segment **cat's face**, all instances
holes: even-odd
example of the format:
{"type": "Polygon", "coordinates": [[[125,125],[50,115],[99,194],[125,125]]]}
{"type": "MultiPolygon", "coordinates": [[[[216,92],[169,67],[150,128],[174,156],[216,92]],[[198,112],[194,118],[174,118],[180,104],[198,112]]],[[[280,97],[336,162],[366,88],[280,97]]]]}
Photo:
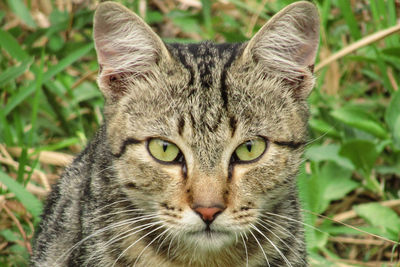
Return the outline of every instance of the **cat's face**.
{"type": "Polygon", "coordinates": [[[318,42],[318,18],[311,8],[285,10],[269,21],[249,43],[216,45],[208,42],[190,45],[166,45],[135,15],[119,5],[110,4],[96,12],[95,33],[96,47],[102,69],[99,79],[99,85],[106,98],[107,133],[111,151],[115,155],[114,166],[117,173],[115,178],[124,192],[144,214],[155,215],[155,220],[163,226],[163,235],[181,240],[186,246],[206,250],[227,246],[259,228],[259,221],[269,212],[273,213],[288,194],[295,193],[295,180],[305,139],[308,114],[306,98],[314,83],[310,67],[313,63],[318,42]]]}

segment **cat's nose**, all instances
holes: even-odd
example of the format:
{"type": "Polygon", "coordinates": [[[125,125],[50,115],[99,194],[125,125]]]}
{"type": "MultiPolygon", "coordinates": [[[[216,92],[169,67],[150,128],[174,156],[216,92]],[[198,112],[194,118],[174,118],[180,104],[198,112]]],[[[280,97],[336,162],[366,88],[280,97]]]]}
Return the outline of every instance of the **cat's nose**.
{"type": "Polygon", "coordinates": [[[211,224],[215,219],[225,208],[223,207],[218,206],[208,207],[204,207],[200,206],[192,209],[202,218],[202,219],[207,225],[211,224]]]}

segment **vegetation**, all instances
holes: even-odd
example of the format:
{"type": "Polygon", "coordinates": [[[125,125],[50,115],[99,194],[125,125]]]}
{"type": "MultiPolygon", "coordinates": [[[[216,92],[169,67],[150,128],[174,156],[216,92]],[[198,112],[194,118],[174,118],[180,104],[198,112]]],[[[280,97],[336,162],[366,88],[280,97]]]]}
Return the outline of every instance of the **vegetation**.
{"type": "MultiPolygon", "coordinates": [[[[317,85],[310,98],[312,118],[310,122],[310,139],[299,178],[299,190],[302,199],[310,260],[313,266],[399,266],[400,202],[400,35],[393,32],[399,31],[400,3],[396,0],[340,0],[316,0],[321,16],[321,43],[316,71],[317,85]],[[328,59],[337,52],[341,52],[332,62],[328,59]],[[397,27],[391,32],[384,31],[392,27],[397,27]]],[[[71,1],[33,0],[8,0],[0,2],[0,266],[26,266],[31,249],[30,242],[47,193],[73,155],[81,150],[101,123],[103,100],[95,82],[98,67],[92,40],[92,18],[96,3],[80,0],[71,1]]],[[[121,2],[139,14],[168,42],[189,42],[207,39],[232,42],[247,40],[276,12],[293,1],[289,0],[276,1],[258,0],[201,0],[126,0],[121,2]]]]}

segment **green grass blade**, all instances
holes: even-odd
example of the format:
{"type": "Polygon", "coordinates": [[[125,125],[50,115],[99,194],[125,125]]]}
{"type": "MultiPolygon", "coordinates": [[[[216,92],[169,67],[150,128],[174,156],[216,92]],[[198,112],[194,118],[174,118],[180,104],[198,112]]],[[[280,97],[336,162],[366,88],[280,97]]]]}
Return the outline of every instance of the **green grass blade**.
{"type": "Polygon", "coordinates": [[[4,72],[0,74],[0,87],[3,86],[21,75],[29,68],[33,61],[33,58],[29,58],[29,59],[24,60],[20,65],[8,68],[4,72]]]}
{"type": "Polygon", "coordinates": [[[230,2],[238,7],[247,11],[254,14],[259,14],[259,17],[265,19],[269,19],[270,17],[265,14],[266,13],[260,12],[260,13],[258,12],[260,11],[256,9],[251,7],[245,3],[241,1],[237,0],[228,0],[228,2],[230,2]]]}
{"type": "Polygon", "coordinates": [[[321,10],[321,26],[324,30],[325,29],[327,28],[327,24],[329,16],[329,14],[331,7],[331,0],[327,0],[323,2],[321,10]]]}
{"type": "Polygon", "coordinates": [[[214,32],[212,24],[211,15],[211,4],[210,0],[202,0],[202,10],[205,26],[207,31],[208,39],[214,39],[214,32]]]}
{"type": "Polygon", "coordinates": [[[72,138],[68,138],[61,140],[61,141],[54,144],[52,144],[40,147],[40,148],[35,150],[35,152],[31,155],[40,154],[41,151],[54,151],[58,150],[75,145],[80,145],[81,143],[81,139],[77,137],[70,137],[72,138]]]}
{"type": "Polygon", "coordinates": [[[21,184],[24,184],[25,166],[29,164],[28,159],[27,147],[23,147],[19,158],[19,162],[17,174],[17,182],[21,184]]]}
{"type": "Polygon", "coordinates": [[[6,186],[10,192],[14,193],[16,197],[25,207],[32,215],[35,219],[39,219],[39,217],[42,212],[42,203],[32,194],[28,191],[24,187],[9,176],[7,174],[0,170],[0,182],[6,186]]]}
{"type": "Polygon", "coordinates": [[[48,68],[46,72],[43,77],[43,81],[45,82],[52,78],[55,75],[62,71],[76,61],[85,55],[89,52],[94,48],[94,44],[90,43],[74,51],[69,53],[69,55],[58,62],[58,64],[48,68]]]}
{"type": "Polygon", "coordinates": [[[384,26],[380,20],[380,16],[379,11],[378,4],[376,0],[371,0],[370,2],[370,6],[372,17],[374,21],[374,26],[375,26],[377,30],[382,28],[384,26]]]}
{"type": "Polygon", "coordinates": [[[10,8],[17,16],[29,26],[32,28],[36,28],[37,26],[31,15],[29,11],[22,0],[9,0],[7,1],[10,8]]]}
{"type": "MultiPolygon", "coordinates": [[[[43,83],[45,83],[51,79],[55,75],[62,71],[76,61],[93,49],[94,45],[92,44],[88,44],[72,52],[64,59],[60,60],[58,64],[49,68],[47,72],[43,76],[43,83]]],[[[21,88],[18,93],[11,97],[7,104],[4,108],[4,116],[6,116],[17,106],[34,92],[36,88],[36,83],[32,82],[27,87],[21,88]]],[[[36,75],[40,72],[37,66],[32,66],[36,75]]]]}
{"type": "Polygon", "coordinates": [[[36,135],[36,124],[38,111],[39,101],[40,92],[42,87],[43,78],[44,60],[45,53],[44,48],[42,48],[41,61],[39,69],[39,72],[36,78],[35,89],[35,93],[33,101],[32,110],[31,125],[31,129],[29,133],[29,139],[28,146],[30,147],[32,146],[34,142],[34,138],[36,135]]]}
{"type": "Polygon", "coordinates": [[[15,38],[9,33],[0,29],[0,46],[10,54],[10,56],[19,61],[21,61],[25,60],[30,57],[21,47],[15,38]]]}
{"type": "Polygon", "coordinates": [[[337,2],[345,20],[350,32],[351,36],[356,40],[360,39],[362,35],[361,34],[357,21],[354,15],[352,10],[350,1],[348,0],[338,0],[338,2],[337,2]]]}
{"type": "Polygon", "coordinates": [[[17,106],[34,92],[35,88],[35,84],[32,82],[29,86],[25,87],[20,87],[18,92],[11,97],[10,98],[5,106],[3,111],[3,115],[6,116],[17,106]]]}
{"type": "Polygon", "coordinates": [[[6,118],[3,114],[3,111],[0,107],[0,143],[4,143],[8,146],[11,146],[13,143],[13,136],[12,132],[11,127],[8,123],[6,118]]]}

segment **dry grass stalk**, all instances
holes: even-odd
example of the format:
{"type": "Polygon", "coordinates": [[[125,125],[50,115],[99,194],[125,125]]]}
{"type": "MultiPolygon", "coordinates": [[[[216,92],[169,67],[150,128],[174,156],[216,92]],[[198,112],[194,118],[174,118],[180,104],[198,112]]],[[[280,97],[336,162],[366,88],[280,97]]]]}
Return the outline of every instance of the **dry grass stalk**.
{"type": "Polygon", "coordinates": [[[27,236],[26,233],[23,228],[19,221],[7,206],[6,202],[3,202],[2,204],[2,208],[5,210],[8,215],[13,221],[17,227],[24,241],[24,245],[26,248],[29,254],[32,254],[32,248],[30,242],[30,241],[27,236]]]}
{"type": "MultiPolygon", "coordinates": [[[[36,169],[34,169],[32,178],[37,181],[40,181],[43,186],[44,186],[46,191],[50,191],[50,185],[47,176],[42,172],[36,169]]],[[[7,153],[6,158],[4,158],[0,156],[0,163],[14,167],[15,169],[19,169],[19,163],[15,161],[14,161],[7,153]]],[[[29,166],[25,166],[25,167],[28,172],[32,171],[31,167],[29,166]]],[[[0,149],[2,146],[3,145],[0,145],[0,149]]]]}
{"type": "Polygon", "coordinates": [[[246,37],[251,38],[252,35],[258,19],[261,13],[264,9],[264,7],[269,0],[263,0],[261,4],[259,4],[258,11],[255,15],[254,13],[253,16],[251,18],[248,29],[246,35],[246,37]]]}
{"type": "Polygon", "coordinates": [[[378,41],[388,36],[400,31],[400,24],[398,24],[387,29],[379,31],[375,33],[365,37],[362,39],[350,45],[345,47],[339,51],[323,61],[316,65],[315,70],[316,72],[335,61],[361,48],[370,44],[378,41]]]}
{"type": "MultiPolygon", "coordinates": [[[[43,164],[53,165],[58,166],[64,167],[70,164],[73,160],[74,156],[67,154],[58,152],[50,151],[41,151],[39,154],[39,162],[43,164]]],[[[12,155],[18,157],[21,155],[22,149],[19,147],[6,147],[6,150],[12,155]]],[[[30,149],[29,148],[28,153],[33,153],[35,149],[30,149]]]]}
{"type": "Polygon", "coordinates": [[[329,237],[329,240],[338,243],[343,243],[359,245],[366,245],[364,246],[373,245],[379,246],[388,245],[394,245],[391,243],[389,243],[383,240],[369,239],[362,238],[342,237],[329,237]]]}
{"type": "Polygon", "coordinates": [[[332,258],[330,259],[338,264],[338,266],[349,267],[359,266],[370,267],[377,267],[381,266],[392,267],[398,267],[400,266],[399,263],[383,261],[376,261],[364,262],[355,260],[347,259],[332,259],[332,258]],[[347,265],[350,264],[352,265],[347,265]]]}
{"type": "MultiPolygon", "coordinates": [[[[332,218],[332,220],[340,222],[357,217],[357,215],[355,211],[354,210],[350,210],[336,215],[332,218]]],[[[400,204],[400,199],[394,199],[396,200],[391,200],[380,202],[380,203],[382,206],[391,207],[399,206],[400,204]]]]}
{"type": "MultiPolygon", "coordinates": [[[[399,243],[399,242],[391,240],[387,238],[368,232],[361,229],[352,225],[330,218],[324,215],[319,214],[311,211],[302,209],[302,211],[309,213],[318,217],[322,219],[328,220],[342,225],[355,230],[366,235],[380,239],[385,241],[393,245],[398,245],[399,243]]],[[[316,225],[319,225],[319,222],[317,222],[316,225]]],[[[400,199],[395,201],[399,201],[400,203],[400,199]]]]}

